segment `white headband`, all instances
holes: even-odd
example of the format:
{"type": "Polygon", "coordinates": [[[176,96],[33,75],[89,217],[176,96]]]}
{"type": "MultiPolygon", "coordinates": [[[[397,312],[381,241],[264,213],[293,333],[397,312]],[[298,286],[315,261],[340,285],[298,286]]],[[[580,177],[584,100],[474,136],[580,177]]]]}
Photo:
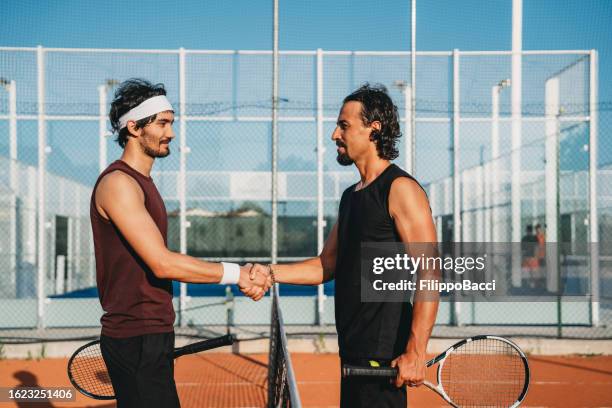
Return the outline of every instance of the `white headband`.
{"type": "Polygon", "coordinates": [[[165,95],[159,95],[146,100],[123,115],[119,118],[120,128],[121,129],[126,127],[128,121],[136,121],[164,111],[174,110],[165,95]]]}

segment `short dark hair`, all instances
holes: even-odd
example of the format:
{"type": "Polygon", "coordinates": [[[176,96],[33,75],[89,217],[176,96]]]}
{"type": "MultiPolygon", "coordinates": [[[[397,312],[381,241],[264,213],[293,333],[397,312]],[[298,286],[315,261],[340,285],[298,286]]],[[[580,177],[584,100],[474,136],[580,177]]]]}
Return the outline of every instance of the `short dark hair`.
{"type": "Polygon", "coordinates": [[[385,86],[380,84],[371,85],[366,83],[345,98],[343,103],[354,101],[362,103],[362,120],[365,125],[369,125],[375,121],[380,121],[381,125],[381,130],[372,132],[371,138],[376,141],[377,150],[380,157],[386,160],[393,160],[399,156],[399,152],[396,146],[398,140],[401,136],[399,121],[398,109],[391,99],[385,86]]]}
{"type": "MultiPolygon", "coordinates": [[[[111,105],[109,116],[113,132],[117,134],[116,140],[123,149],[127,143],[128,137],[128,131],[127,127],[120,129],[119,119],[123,115],[146,100],[156,96],[166,95],[166,91],[162,83],[154,84],[146,80],[138,78],[131,78],[121,83],[116,90],[111,105]]],[[[155,120],[158,114],[155,114],[148,117],[136,121],[136,128],[142,128],[155,120]]]]}

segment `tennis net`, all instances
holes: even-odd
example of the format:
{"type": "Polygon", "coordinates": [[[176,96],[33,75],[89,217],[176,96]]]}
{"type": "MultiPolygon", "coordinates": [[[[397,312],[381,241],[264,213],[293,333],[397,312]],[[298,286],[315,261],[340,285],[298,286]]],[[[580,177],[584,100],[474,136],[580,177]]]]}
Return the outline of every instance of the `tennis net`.
{"type": "Polygon", "coordinates": [[[282,314],[279,305],[278,297],[279,298],[277,285],[274,285],[272,292],[272,302],[268,372],[268,408],[285,407],[301,407],[297,384],[292,367],[291,360],[287,347],[287,339],[283,324],[282,314]]]}

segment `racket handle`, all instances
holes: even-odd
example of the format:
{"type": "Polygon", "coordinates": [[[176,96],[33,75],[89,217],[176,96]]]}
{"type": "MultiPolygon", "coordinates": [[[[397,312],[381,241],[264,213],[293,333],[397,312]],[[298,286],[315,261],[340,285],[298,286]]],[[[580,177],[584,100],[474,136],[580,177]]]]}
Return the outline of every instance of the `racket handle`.
{"type": "Polygon", "coordinates": [[[233,344],[234,340],[233,334],[232,336],[231,334],[195,343],[174,350],[174,359],[184,355],[191,354],[224,346],[233,344]]]}
{"type": "Polygon", "coordinates": [[[394,367],[387,367],[375,368],[364,366],[357,366],[346,364],[342,366],[342,377],[355,376],[366,376],[389,377],[396,377],[398,373],[398,369],[394,367]]]}

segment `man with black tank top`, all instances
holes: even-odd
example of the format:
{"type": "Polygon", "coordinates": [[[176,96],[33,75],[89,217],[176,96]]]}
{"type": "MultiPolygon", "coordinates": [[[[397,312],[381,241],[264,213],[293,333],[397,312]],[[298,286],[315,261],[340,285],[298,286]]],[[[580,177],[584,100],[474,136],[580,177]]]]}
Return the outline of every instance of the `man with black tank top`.
{"type": "Polygon", "coordinates": [[[173,327],[175,318],[172,302],[172,280],[193,283],[214,283],[237,284],[243,293],[255,300],[259,300],[271,285],[271,278],[266,271],[251,271],[251,265],[240,266],[236,264],[205,262],[167,249],[167,218],[165,206],[150,174],[155,159],[168,156],[170,152],[169,145],[173,138],[174,112],[162,84],[155,85],[142,79],[132,79],[121,83],[115,93],[109,116],[119,144],[124,150],[120,159],[114,162],[99,176],[92,193],[90,211],[96,261],[96,275],[100,301],[103,309],[101,339],[101,351],[109,373],[119,408],[156,407],[172,408],[180,406],[174,380],[173,363],[174,335],[173,327]]]}
{"type": "Polygon", "coordinates": [[[384,86],[371,86],[366,84],[345,98],[332,137],[337,146],[337,160],[342,166],[356,165],[361,180],[345,190],[341,199],[337,221],[331,230],[320,256],[302,262],[280,265],[255,265],[253,270],[270,272],[273,282],[315,285],[335,279],[335,313],[341,363],[360,365],[389,365],[399,368],[399,373],[393,384],[388,379],[377,377],[348,377],[341,380],[341,407],[407,407],[406,386],[420,386],[424,381],[427,345],[436,317],[439,301],[434,297],[425,298],[416,293],[414,302],[362,302],[360,286],[360,253],[362,243],[375,242],[426,243],[425,248],[434,248],[436,233],[426,193],[415,179],[390,161],[398,157],[397,140],[401,137],[397,109],[384,86]]]}

